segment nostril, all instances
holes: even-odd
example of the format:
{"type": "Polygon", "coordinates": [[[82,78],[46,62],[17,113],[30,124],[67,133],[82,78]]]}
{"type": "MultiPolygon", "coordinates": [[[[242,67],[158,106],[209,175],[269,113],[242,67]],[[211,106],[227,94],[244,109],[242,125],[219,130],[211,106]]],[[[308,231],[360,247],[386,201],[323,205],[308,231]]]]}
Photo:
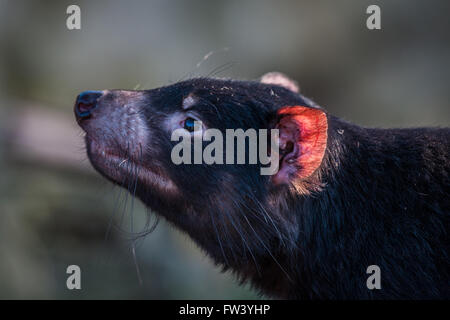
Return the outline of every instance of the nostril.
{"type": "Polygon", "coordinates": [[[75,111],[77,118],[81,119],[89,117],[91,115],[91,111],[96,107],[98,99],[103,95],[103,91],[84,91],[78,95],[75,106],[75,111]]]}
{"type": "Polygon", "coordinates": [[[80,113],[84,113],[88,112],[96,106],[93,104],[86,104],[81,102],[79,103],[78,104],[78,110],[80,113]]]}

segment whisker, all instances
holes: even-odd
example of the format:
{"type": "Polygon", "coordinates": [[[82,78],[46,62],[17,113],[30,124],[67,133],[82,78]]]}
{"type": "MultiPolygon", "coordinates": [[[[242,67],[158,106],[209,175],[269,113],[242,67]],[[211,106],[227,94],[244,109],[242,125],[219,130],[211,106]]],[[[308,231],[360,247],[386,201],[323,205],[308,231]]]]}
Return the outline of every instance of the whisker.
{"type": "Polygon", "coordinates": [[[105,233],[105,241],[107,241],[109,237],[111,231],[112,225],[113,227],[114,218],[117,212],[117,208],[118,209],[121,196],[122,196],[123,188],[120,188],[119,193],[116,200],[114,201],[114,205],[112,213],[109,219],[109,220],[106,232],[105,233]]]}
{"type": "Polygon", "coordinates": [[[138,279],[140,287],[141,286],[143,285],[143,281],[140,270],[139,265],[137,259],[136,251],[135,246],[134,240],[131,247],[132,253],[132,254],[135,266],[138,279]]]}
{"type": "Polygon", "coordinates": [[[253,195],[252,194],[251,200],[255,201],[255,203],[260,210],[255,210],[252,208],[248,207],[246,203],[243,201],[241,201],[242,205],[243,205],[251,211],[251,212],[256,213],[255,217],[256,217],[261,221],[262,221],[258,216],[258,214],[262,214],[265,219],[265,223],[268,225],[270,224],[266,221],[268,220],[270,221],[274,228],[276,232],[279,239],[280,239],[281,243],[286,248],[286,244],[284,240],[285,238],[280,231],[276,225],[274,221],[270,215],[265,209],[259,200],[253,195]]]}
{"type": "MultiPolygon", "coordinates": [[[[230,214],[226,211],[225,212],[230,222],[236,231],[240,236],[245,246],[248,249],[251,256],[255,264],[255,265],[258,275],[261,275],[258,263],[257,262],[255,257],[251,248],[245,240],[245,238],[239,228],[238,229],[234,223],[234,220],[230,214]]],[[[239,225],[240,227],[240,223],[238,221],[239,225]]]]}
{"type": "Polygon", "coordinates": [[[199,99],[204,102],[206,104],[214,108],[219,119],[220,120],[222,120],[222,117],[219,111],[215,105],[206,99],[202,98],[199,99]]]}
{"type": "Polygon", "coordinates": [[[255,236],[257,239],[266,250],[272,258],[274,261],[283,272],[286,276],[290,282],[294,282],[293,281],[289,275],[285,270],[274,256],[270,250],[258,235],[245,215],[244,213],[243,215],[242,215],[247,222],[249,226],[255,235],[255,236]]]}
{"type": "MultiPolygon", "coordinates": [[[[231,236],[228,229],[228,225],[225,221],[223,214],[219,214],[220,222],[223,229],[226,242],[227,243],[229,244],[230,249],[233,259],[233,260],[237,265],[238,261],[237,256],[236,256],[234,248],[233,237],[231,237],[231,236]]],[[[245,249],[244,252],[245,254],[245,249]]]]}
{"type": "Polygon", "coordinates": [[[206,75],[207,79],[209,77],[213,77],[220,73],[225,71],[234,66],[235,63],[236,65],[236,62],[232,61],[223,64],[213,69],[210,73],[206,75]]]}
{"type": "Polygon", "coordinates": [[[212,56],[220,52],[227,51],[229,50],[229,47],[225,47],[219,50],[211,51],[204,56],[203,59],[196,64],[196,68],[198,68],[206,61],[212,56]]]}
{"type": "Polygon", "coordinates": [[[220,239],[219,233],[218,233],[216,224],[215,223],[213,216],[213,215],[210,210],[209,213],[214,230],[218,241],[221,249],[222,254],[224,258],[226,265],[229,265],[229,263],[223,247],[222,242],[220,239]]]}
{"type": "Polygon", "coordinates": [[[118,167],[119,169],[122,165],[124,163],[130,159],[125,159],[123,160],[119,163],[118,167]]]}
{"type": "MultiPolygon", "coordinates": [[[[131,201],[130,214],[130,232],[133,233],[134,229],[134,204],[137,186],[138,176],[139,172],[138,171],[139,169],[137,165],[133,165],[133,172],[135,176],[134,179],[134,185],[133,196],[131,201]]],[[[136,268],[136,272],[138,277],[139,284],[142,286],[143,282],[141,277],[139,267],[137,261],[135,245],[135,241],[131,241],[131,247],[134,263],[136,268]]]]}
{"type": "Polygon", "coordinates": [[[191,78],[194,73],[199,69],[202,64],[213,56],[221,52],[227,51],[231,48],[227,47],[224,47],[224,48],[217,50],[208,52],[196,65],[191,71],[189,71],[180,78],[177,82],[183,81],[184,80],[188,78],[191,78]]]}

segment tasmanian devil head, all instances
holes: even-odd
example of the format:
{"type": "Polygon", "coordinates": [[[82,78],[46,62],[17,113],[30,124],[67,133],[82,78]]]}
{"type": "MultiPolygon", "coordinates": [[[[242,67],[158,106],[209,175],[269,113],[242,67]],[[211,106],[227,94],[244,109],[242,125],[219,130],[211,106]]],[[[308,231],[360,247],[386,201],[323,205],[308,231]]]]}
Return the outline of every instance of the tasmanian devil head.
{"type": "MultiPolygon", "coordinates": [[[[291,256],[286,253],[296,252],[297,218],[289,213],[288,207],[301,196],[313,193],[321,188],[320,169],[327,143],[327,116],[322,109],[298,93],[298,88],[295,82],[278,73],[269,73],[257,81],[250,82],[203,78],[190,80],[151,90],[135,91],[120,90],[86,91],[77,96],[75,111],[77,121],[86,133],[87,152],[92,165],[108,179],[119,185],[127,188],[155,212],[186,232],[219,264],[235,271],[242,280],[250,279],[266,293],[285,295],[283,283],[294,281],[295,272],[289,268],[291,256]],[[196,162],[192,153],[192,163],[173,163],[173,150],[179,142],[172,139],[172,134],[177,129],[188,136],[202,135],[208,129],[216,129],[226,137],[227,129],[242,130],[278,129],[279,154],[274,174],[262,175],[260,158],[251,164],[247,155],[242,163],[230,163],[226,161],[229,148],[224,146],[223,160],[212,163],[196,162]]],[[[247,136],[245,152],[249,152],[251,136],[247,136]]],[[[202,139],[202,149],[210,142],[202,139]]],[[[231,158],[236,160],[238,151],[231,158]]],[[[269,131],[267,137],[257,139],[270,139],[269,131]]]]}

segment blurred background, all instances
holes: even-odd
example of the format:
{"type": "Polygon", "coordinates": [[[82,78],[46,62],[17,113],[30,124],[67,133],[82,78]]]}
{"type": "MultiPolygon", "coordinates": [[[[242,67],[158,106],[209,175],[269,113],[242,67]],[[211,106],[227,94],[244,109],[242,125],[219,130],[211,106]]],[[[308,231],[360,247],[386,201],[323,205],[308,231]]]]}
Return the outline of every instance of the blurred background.
{"type": "MultiPolygon", "coordinates": [[[[249,287],[239,287],[231,275],[221,273],[187,236],[171,228],[162,220],[152,233],[133,242],[138,235],[129,234],[131,212],[135,219],[134,231],[146,230],[147,213],[144,207],[95,173],[87,161],[80,130],[74,120],[72,109],[76,94],[87,89],[143,89],[166,85],[188,77],[213,75],[241,79],[255,79],[268,71],[282,71],[298,81],[302,92],[336,115],[362,125],[379,127],[450,126],[450,48],[449,23],[450,1],[269,1],[265,0],[249,1],[46,1],[0,0],[0,298],[6,299],[181,298],[259,298],[249,287]],[[72,264],[80,265],[82,273],[82,290],[69,291],[66,287],[66,267],[72,264]],[[81,30],[68,31],[66,27],[66,9],[71,3],[81,6],[81,30]],[[366,9],[371,3],[381,6],[381,30],[371,31],[366,28],[366,9]],[[136,259],[132,253],[132,243],[136,243],[136,259]]],[[[150,226],[156,218],[150,214],[150,226]]]]}

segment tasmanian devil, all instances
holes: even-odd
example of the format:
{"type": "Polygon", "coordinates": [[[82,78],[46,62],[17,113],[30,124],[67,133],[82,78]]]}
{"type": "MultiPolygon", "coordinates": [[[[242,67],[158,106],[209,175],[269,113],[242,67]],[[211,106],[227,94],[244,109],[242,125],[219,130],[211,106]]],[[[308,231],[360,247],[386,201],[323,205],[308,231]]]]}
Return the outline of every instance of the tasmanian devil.
{"type": "Polygon", "coordinates": [[[192,79],[152,90],[135,91],[121,90],[85,91],[78,96],[75,105],[76,120],[85,132],[88,157],[95,169],[108,179],[127,188],[151,209],[188,234],[224,270],[231,270],[241,282],[249,282],[264,296],[291,299],[419,299],[450,298],[449,220],[450,216],[450,128],[378,129],[366,128],[351,124],[329,114],[322,108],[299,93],[296,83],[282,74],[269,73],[256,82],[205,78],[192,79]],[[229,129],[278,129],[279,156],[278,171],[271,175],[261,175],[261,162],[253,164],[202,163],[198,164],[174,163],[171,154],[177,142],[170,138],[174,130],[181,129],[188,135],[196,135],[195,121],[207,128],[214,128],[224,133],[229,129]]]}

